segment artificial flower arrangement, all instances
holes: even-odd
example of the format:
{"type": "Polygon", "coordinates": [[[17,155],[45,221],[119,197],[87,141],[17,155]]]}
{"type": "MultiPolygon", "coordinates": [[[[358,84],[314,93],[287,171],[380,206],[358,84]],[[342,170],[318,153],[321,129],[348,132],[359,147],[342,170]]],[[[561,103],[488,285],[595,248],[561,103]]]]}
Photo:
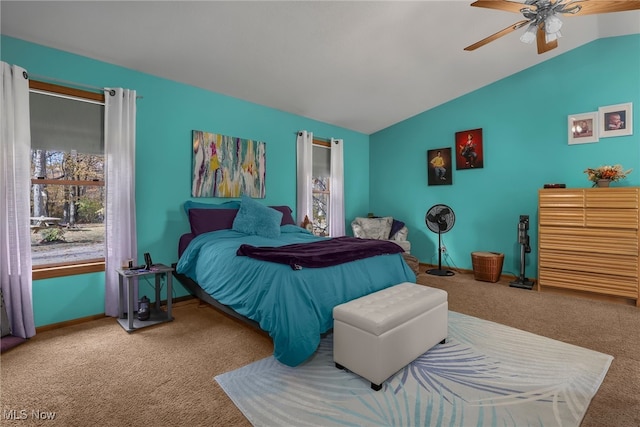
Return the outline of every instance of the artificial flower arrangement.
{"type": "Polygon", "coordinates": [[[621,165],[617,164],[612,166],[611,165],[601,166],[597,168],[588,168],[583,172],[588,174],[588,179],[593,182],[595,187],[598,180],[603,180],[601,179],[609,180],[613,182],[619,181],[626,178],[632,171],[631,169],[625,171],[621,165]]]}

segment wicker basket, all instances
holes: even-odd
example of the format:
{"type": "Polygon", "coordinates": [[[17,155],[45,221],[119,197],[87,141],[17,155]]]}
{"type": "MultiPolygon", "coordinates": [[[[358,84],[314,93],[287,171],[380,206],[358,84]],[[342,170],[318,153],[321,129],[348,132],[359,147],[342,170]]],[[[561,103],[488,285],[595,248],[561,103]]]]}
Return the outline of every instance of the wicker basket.
{"type": "Polygon", "coordinates": [[[499,281],[502,270],[504,258],[504,254],[493,252],[472,252],[471,255],[475,281],[476,280],[494,282],[499,281]]]}

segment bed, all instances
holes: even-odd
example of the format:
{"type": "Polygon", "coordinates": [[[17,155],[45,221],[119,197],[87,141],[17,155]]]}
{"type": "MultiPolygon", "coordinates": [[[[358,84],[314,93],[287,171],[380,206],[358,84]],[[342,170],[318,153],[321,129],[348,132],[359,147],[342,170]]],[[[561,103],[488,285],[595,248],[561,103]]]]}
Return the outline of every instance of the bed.
{"type": "Polygon", "coordinates": [[[291,245],[323,245],[329,239],[315,236],[303,228],[295,225],[289,208],[285,206],[268,207],[243,196],[242,201],[210,207],[186,205],[192,232],[182,236],[179,245],[179,259],[175,271],[176,278],[196,297],[231,315],[243,319],[267,332],[273,340],[275,358],[287,366],[298,366],[315,352],[322,334],[333,328],[332,308],[337,305],[404,281],[415,282],[415,275],[403,259],[401,252],[378,255],[318,268],[289,263],[272,262],[238,254],[241,247],[258,249],[279,248],[285,249],[291,245]]]}

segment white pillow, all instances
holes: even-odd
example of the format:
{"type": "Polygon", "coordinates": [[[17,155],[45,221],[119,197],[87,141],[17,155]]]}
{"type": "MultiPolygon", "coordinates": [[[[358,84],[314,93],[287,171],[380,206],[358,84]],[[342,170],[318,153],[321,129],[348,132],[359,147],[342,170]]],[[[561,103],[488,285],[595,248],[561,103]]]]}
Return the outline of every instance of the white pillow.
{"type": "Polygon", "coordinates": [[[366,237],[367,238],[372,239],[385,240],[389,238],[389,236],[393,222],[393,217],[383,217],[379,218],[363,218],[359,221],[362,228],[366,237]]]}

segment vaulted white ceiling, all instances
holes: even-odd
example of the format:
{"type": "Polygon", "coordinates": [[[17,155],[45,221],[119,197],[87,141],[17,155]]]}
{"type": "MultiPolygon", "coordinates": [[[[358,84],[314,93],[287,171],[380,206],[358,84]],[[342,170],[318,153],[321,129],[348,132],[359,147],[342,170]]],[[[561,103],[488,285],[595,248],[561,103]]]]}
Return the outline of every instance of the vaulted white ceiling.
{"type": "Polygon", "coordinates": [[[623,12],[591,16],[564,18],[559,48],[538,56],[535,45],[520,43],[521,29],[472,52],[466,52],[463,48],[520,20],[521,16],[514,13],[470,7],[471,1],[162,1],[42,1],[0,1],[1,34],[93,58],[368,134],[372,133],[598,38],[640,32],[640,11],[623,12]]]}

